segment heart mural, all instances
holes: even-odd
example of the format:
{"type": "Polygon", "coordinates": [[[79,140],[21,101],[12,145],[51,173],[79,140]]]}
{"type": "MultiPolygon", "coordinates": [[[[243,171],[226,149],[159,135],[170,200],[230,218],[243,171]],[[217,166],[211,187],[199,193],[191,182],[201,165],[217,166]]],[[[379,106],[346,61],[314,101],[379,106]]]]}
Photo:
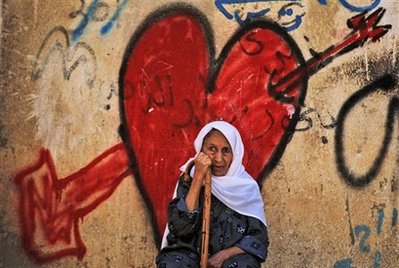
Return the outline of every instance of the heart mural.
{"type": "Polygon", "coordinates": [[[124,178],[133,173],[141,193],[146,200],[154,225],[154,236],[158,245],[167,221],[167,206],[172,196],[179,173],[179,168],[190,157],[194,155],[193,141],[203,125],[212,120],[225,120],[236,126],[240,132],[246,149],[244,164],[248,172],[260,183],[275,166],[293,133],[306,92],[308,77],[338,56],[364,44],[366,40],[376,41],[388,31],[391,25],[377,26],[385,11],[380,8],[368,16],[364,13],[349,19],[348,26],[353,30],[340,44],[330,47],[322,53],[314,53],[314,57],[305,62],[295,42],[281,27],[271,21],[259,21],[251,23],[234,33],[216,60],[214,42],[210,24],[202,13],[191,7],[179,4],[150,14],[131,39],[126,50],[119,74],[121,127],[119,131],[123,141],[107,150],[77,172],[59,180],[49,150],[43,149],[37,163],[20,171],[15,177],[15,181],[20,190],[20,214],[24,249],[39,262],[48,262],[71,254],[82,258],[86,250],[79,232],[79,220],[108,198],[124,178]]]}
{"type": "Polygon", "coordinates": [[[262,22],[254,23],[234,34],[223,50],[218,60],[213,59],[214,44],[209,24],[203,16],[191,9],[173,10],[167,13],[152,14],[150,22],[144,23],[130,43],[120,73],[120,100],[122,121],[121,134],[129,150],[137,171],[135,175],[154,213],[158,233],[162,234],[166,221],[167,205],[171,198],[180,172],[179,168],[189,157],[193,156],[193,141],[202,126],[211,120],[225,120],[236,126],[240,132],[246,148],[244,163],[249,173],[258,179],[262,178],[267,170],[279,157],[298,118],[299,107],[306,91],[306,80],[300,82],[288,92],[276,91],[274,96],[268,90],[289,73],[304,63],[301,53],[291,38],[275,24],[270,22],[262,22]]]}
{"type": "Polygon", "coordinates": [[[214,45],[210,24],[200,12],[192,8],[179,6],[151,14],[133,36],[127,48],[120,72],[120,86],[121,134],[133,163],[136,179],[153,215],[157,234],[161,235],[166,224],[167,205],[170,200],[180,172],[178,168],[194,153],[192,144],[200,128],[209,121],[222,120],[230,122],[240,131],[246,150],[243,163],[250,174],[259,181],[273,168],[281,156],[294,130],[302,103],[305,97],[308,77],[335,57],[364,44],[366,40],[376,41],[387,32],[390,26],[376,26],[384,13],[384,9],[379,9],[367,17],[362,13],[348,20],[348,26],[353,30],[342,43],[332,47],[305,62],[299,49],[291,37],[278,24],[268,21],[259,21],[247,25],[234,34],[223,49],[218,59],[214,59],[214,45]]]}

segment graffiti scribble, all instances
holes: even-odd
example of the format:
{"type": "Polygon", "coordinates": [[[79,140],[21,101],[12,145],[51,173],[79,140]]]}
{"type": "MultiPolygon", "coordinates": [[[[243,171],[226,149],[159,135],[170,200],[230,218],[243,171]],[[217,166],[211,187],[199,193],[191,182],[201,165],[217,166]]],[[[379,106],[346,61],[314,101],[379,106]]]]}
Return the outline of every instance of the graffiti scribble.
{"type": "Polygon", "coordinates": [[[80,65],[84,65],[84,81],[89,87],[93,86],[96,78],[97,66],[97,62],[94,50],[89,45],[84,42],[79,42],[71,47],[68,32],[64,27],[60,26],[52,29],[47,35],[39,48],[33,68],[32,75],[32,80],[35,81],[42,77],[45,67],[48,66],[52,56],[57,56],[61,58],[63,75],[65,80],[69,80],[74,70],[80,65]]]}
{"type": "Polygon", "coordinates": [[[387,116],[385,124],[385,134],[378,154],[369,170],[362,175],[356,175],[348,165],[345,156],[344,137],[345,139],[344,133],[346,125],[346,120],[351,110],[359,104],[363,100],[375,92],[386,92],[394,89],[397,84],[393,75],[385,75],[353,94],[343,105],[338,115],[335,136],[335,147],[336,161],[338,170],[345,182],[354,187],[362,187],[367,185],[376,178],[376,176],[381,167],[386,154],[387,154],[392,137],[394,125],[397,121],[396,115],[399,109],[399,99],[397,96],[390,99],[387,109],[387,116]]]}
{"type": "MultiPolygon", "coordinates": [[[[300,0],[215,0],[215,5],[222,14],[229,20],[235,20],[238,24],[243,25],[247,24],[257,19],[267,17],[275,20],[288,32],[298,29],[302,25],[303,18],[306,14],[304,5],[302,4],[300,0]],[[281,3],[285,3],[276,11],[274,6],[281,3]]],[[[359,13],[371,11],[380,5],[381,0],[374,0],[371,4],[361,5],[351,2],[355,2],[357,1],[339,0],[339,2],[342,6],[350,11],[359,13]]],[[[328,6],[328,0],[318,0],[319,4],[323,6],[328,6]]]]}
{"type": "MultiPolygon", "coordinates": [[[[353,12],[362,12],[372,10],[377,7],[380,4],[381,0],[373,0],[373,2],[371,4],[363,6],[359,6],[358,4],[353,4],[350,2],[355,2],[357,1],[340,0],[339,1],[341,4],[343,6],[349,10],[353,12]]],[[[327,5],[328,0],[318,0],[321,5],[327,5]]]]}
{"type": "MultiPolygon", "coordinates": [[[[89,26],[90,21],[101,22],[108,18],[109,12],[109,5],[103,1],[95,0],[88,6],[86,13],[83,12],[85,5],[85,0],[81,0],[81,5],[79,9],[70,13],[70,17],[74,18],[81,14],[82,18],[77,27],[72,31],[71,36],[71,41],[76,42],[83,36],[85,29],[89,26]],[[103,15],[97,15],[101,13],[103,15]]],[[[119,18],[121,13],[128,1],[129,0],[121,0],[118,4],[113,15],[109,19],[100,29],[100,33],[102,36],[108,34],[113,27],[119,18]]]]}

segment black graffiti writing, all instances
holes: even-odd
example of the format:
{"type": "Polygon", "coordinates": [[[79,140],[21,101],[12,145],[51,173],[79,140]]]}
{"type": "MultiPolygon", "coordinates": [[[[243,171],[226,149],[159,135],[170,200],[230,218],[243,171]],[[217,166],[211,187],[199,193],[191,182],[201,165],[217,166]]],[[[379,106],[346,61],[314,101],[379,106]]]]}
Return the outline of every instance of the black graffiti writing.
{"type": "MultiPolygon", "coordinates": [[[[267,122],[269,123],[268,125],[262,133],[257,136],[254,137],[250,140],[253,141],[260,139],[270,131],[275,123],[275,120],[271,112],[267,109],[265,109],[265,114],[266,118],[268,118],[267,122]]],[[[285,129],[285,127],[282,128],[285,129]]]]}
{"type": "Polygon", "coordinates": [[[113,81],[111,81],[109,85],[105,85],[106,82],[105,81],[101,81],[99,84],[99,89],[97,97],[97,101],[100,103],[104,101],[105,98],[106,104],[103,104],[102,107],[106,110],[110,110],[111,108],[111,104],[107,101],[110,101],[114,95],[115,96],[118,97],[118,89],[116,83],[113,81]],[[105,87],[104,91],[103,88],[103,87],[105,87]],[[102,92],[105,91],[107,92],[102,92]]]}
{"type": "Polygon", "coordinates": [[[302,121],[305,125],[303,126],[298,127],[294,130],[298,132],[303,132],[308,130],[312,128],[313,126],[313,121],[311,117],[310,118],[310,114],[316,114],[317,117],[319,121],[320,126],[325,129],[332,129],[337,125],[337,121],[328,111],[328,113],[330,117],[330,121],[328,122],[324,122],[321,115],[320,114],[315,108],[308,108],[308,109],[301,113],[299,116],[298,124],[300,125],[302,121]]]}
{"type": "Polygon", "coordinates": [[[241,49],[243,52],[245,54],[249,56],[254,56],[259,54],[263,52],[264,48],[264,44],[261,41],[254,37],[256,35],[256,31],[252,31],[245,37],[245,41],[240,39],[239,42],[241,49]],[[248,42],[251,46],[246,45],[245,42],[248,42]],[[254,48],[250,47],[253,46],[254,48]]]}
{"type": "Polygon", "coordinates": [[[132,87],[131,83],[129,83],[132,90],[138,90],[137,93],[141,101],[142,111],[145,114],[152,113],[156,109],[162,109],[169,114],[170,118],[172,119],[171,124],[177,128],[182,128],[191,124],[195,120],[196,120],[194,108],[192,102],[188,99],[184,99],[178,103],[175,103],[175,99],[173,87],[173,80],[171,74],[162,74],[158,73],[154,74],[143,72],[141,78],[137,87],[132,87]]]}
{"type": "Polygon", "coordinates": [[[72,46],[69,38],[68,32],[63,26],[59,26],[52,29],[46,36],[39,49],[34,63],[31,77],[33,81],[35,81],[41,78],[46,67],[53,58],[52,57],[61,57],[63,75],[65,80],[69,80],[74,70],[81,65],[83,66],[84,80],[89,87],[92,87],[96,78],[97,64],[96,56],[94,50],[89,45],[84,42],[78,42],[76,45],[72,46]]]}
{"type": "Polygon", "coordinates": [[[384,137],[379,151],[370,168],[362,175],[356,175],[351,171],[351,167],[349,167],[345,158],[345,151],[344,142],[345,136],[343,135],[346,125],[346,120],[349,113],[362,101],[373,93],[378,92],[386,92],[391,91],[396,88],[398,91],[397,82],[393,75],[387,74],[361,89],[351,96],[343,105],[338,115],[335,136],[335,151],[337,168],[346,183],[352,186],[357,187],[365,186],[375,179],[377,174],[381,167],[392,139],[392,134],[396,117],[398,116],[399,106],[399,99],[397,95],[391,98],[388,104],[387,111],[387,115],[385,123],[384,137]]]}

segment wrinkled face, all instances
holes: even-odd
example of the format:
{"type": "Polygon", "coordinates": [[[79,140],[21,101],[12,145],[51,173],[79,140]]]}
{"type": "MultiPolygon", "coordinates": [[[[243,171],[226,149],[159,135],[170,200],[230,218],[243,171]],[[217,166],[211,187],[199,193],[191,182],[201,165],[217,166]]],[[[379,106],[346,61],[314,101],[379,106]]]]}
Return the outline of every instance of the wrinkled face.
{"type": "Polygon", "coordinates": [[[226,175],[231,163],[232,163],[233,155],[232,149],[229,143],[225,137],[220,131],[216,130],[212,130],[204,139],[202,148],[202,152],[203,152],[210,157],[212,161],[212,165],[211,170],[212,174],[216,176],[222,176],[226,175]]]}

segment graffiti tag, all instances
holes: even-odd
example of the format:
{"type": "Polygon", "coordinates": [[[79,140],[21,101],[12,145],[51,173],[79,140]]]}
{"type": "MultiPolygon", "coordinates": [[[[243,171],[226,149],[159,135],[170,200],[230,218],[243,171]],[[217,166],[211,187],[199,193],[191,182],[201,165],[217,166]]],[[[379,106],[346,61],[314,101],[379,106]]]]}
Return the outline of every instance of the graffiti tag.
{"type": "MultiPolygon", "coordinates": [[[[235,20],[238,24],[242,25],[246,24],[255,19],[267,16],[275,20],[288,31],[293,31],[299,28],[303,21],[303,18],[306,14],[304,5],[302,4],[300,0],[215,0],[215,5],[222,14],[229,20],[235,20]],[[276,4],[284,4],[281,6],[276,9],[276,4]]],[[[339,0],[340,4],[351,12],[356,12],[360,13],[372,10],[378,7],[381,0],[374,0],[371,4],[361,5],[354,3],[357,1],[343,0],[339,0]]],[[[328,6],[328,0],[318,0],[319,4],[323,6],[328,6]]]]}
{"type": "MultiPolygon", "coordinates": [[[[372,248],[368,240],[372,234],[372,229],[368,225],[364,224],[360,224],[355,227],[353,231],[355,236],[359,239],[358,248],[362,255],[363,254],[369,254],[372,248]]],[[[375,227],[377,236],[380,236],[382,232],[382,228],[385,216],[384,208],[380,207],[377,210],[377,222],[375,227]]],[[[345,258],[334,263],[333,268],[350,268],[355,266],[352,266],[353,262],[352,258],[345,258]]],[[[373,263],[371,267],[374,268],[379,268],[381,265],[383,257],[381,251],[377,249],[374,254],[373,263]]],[[[390,226],[392,230],[398,223],[398,209],[393,207],[392,211],[391,224],[390,226]]]]}
{"type": "Polygon", "coordinates": [[[110,32],[113,27],[119,18],[121,13],[128,1],[129,0],[123,0],[119,2],[112,16],[109,19],[109,5],[103,1],[95,0],[89,5],[86,12],[83,11],[85,8],[86,3],[85,0],[81,0],[81,5],[79,9],[70,13],[70,17],[74,18],[81,14],[82,18],[77,27],[72,31],[71,38],[73,42],[78,41],[83,34],[85,29],[87,28],[91,21],[98,22],[102,22],[108,19],[102,26],[99,33],[103,36],[110,32]]]}

